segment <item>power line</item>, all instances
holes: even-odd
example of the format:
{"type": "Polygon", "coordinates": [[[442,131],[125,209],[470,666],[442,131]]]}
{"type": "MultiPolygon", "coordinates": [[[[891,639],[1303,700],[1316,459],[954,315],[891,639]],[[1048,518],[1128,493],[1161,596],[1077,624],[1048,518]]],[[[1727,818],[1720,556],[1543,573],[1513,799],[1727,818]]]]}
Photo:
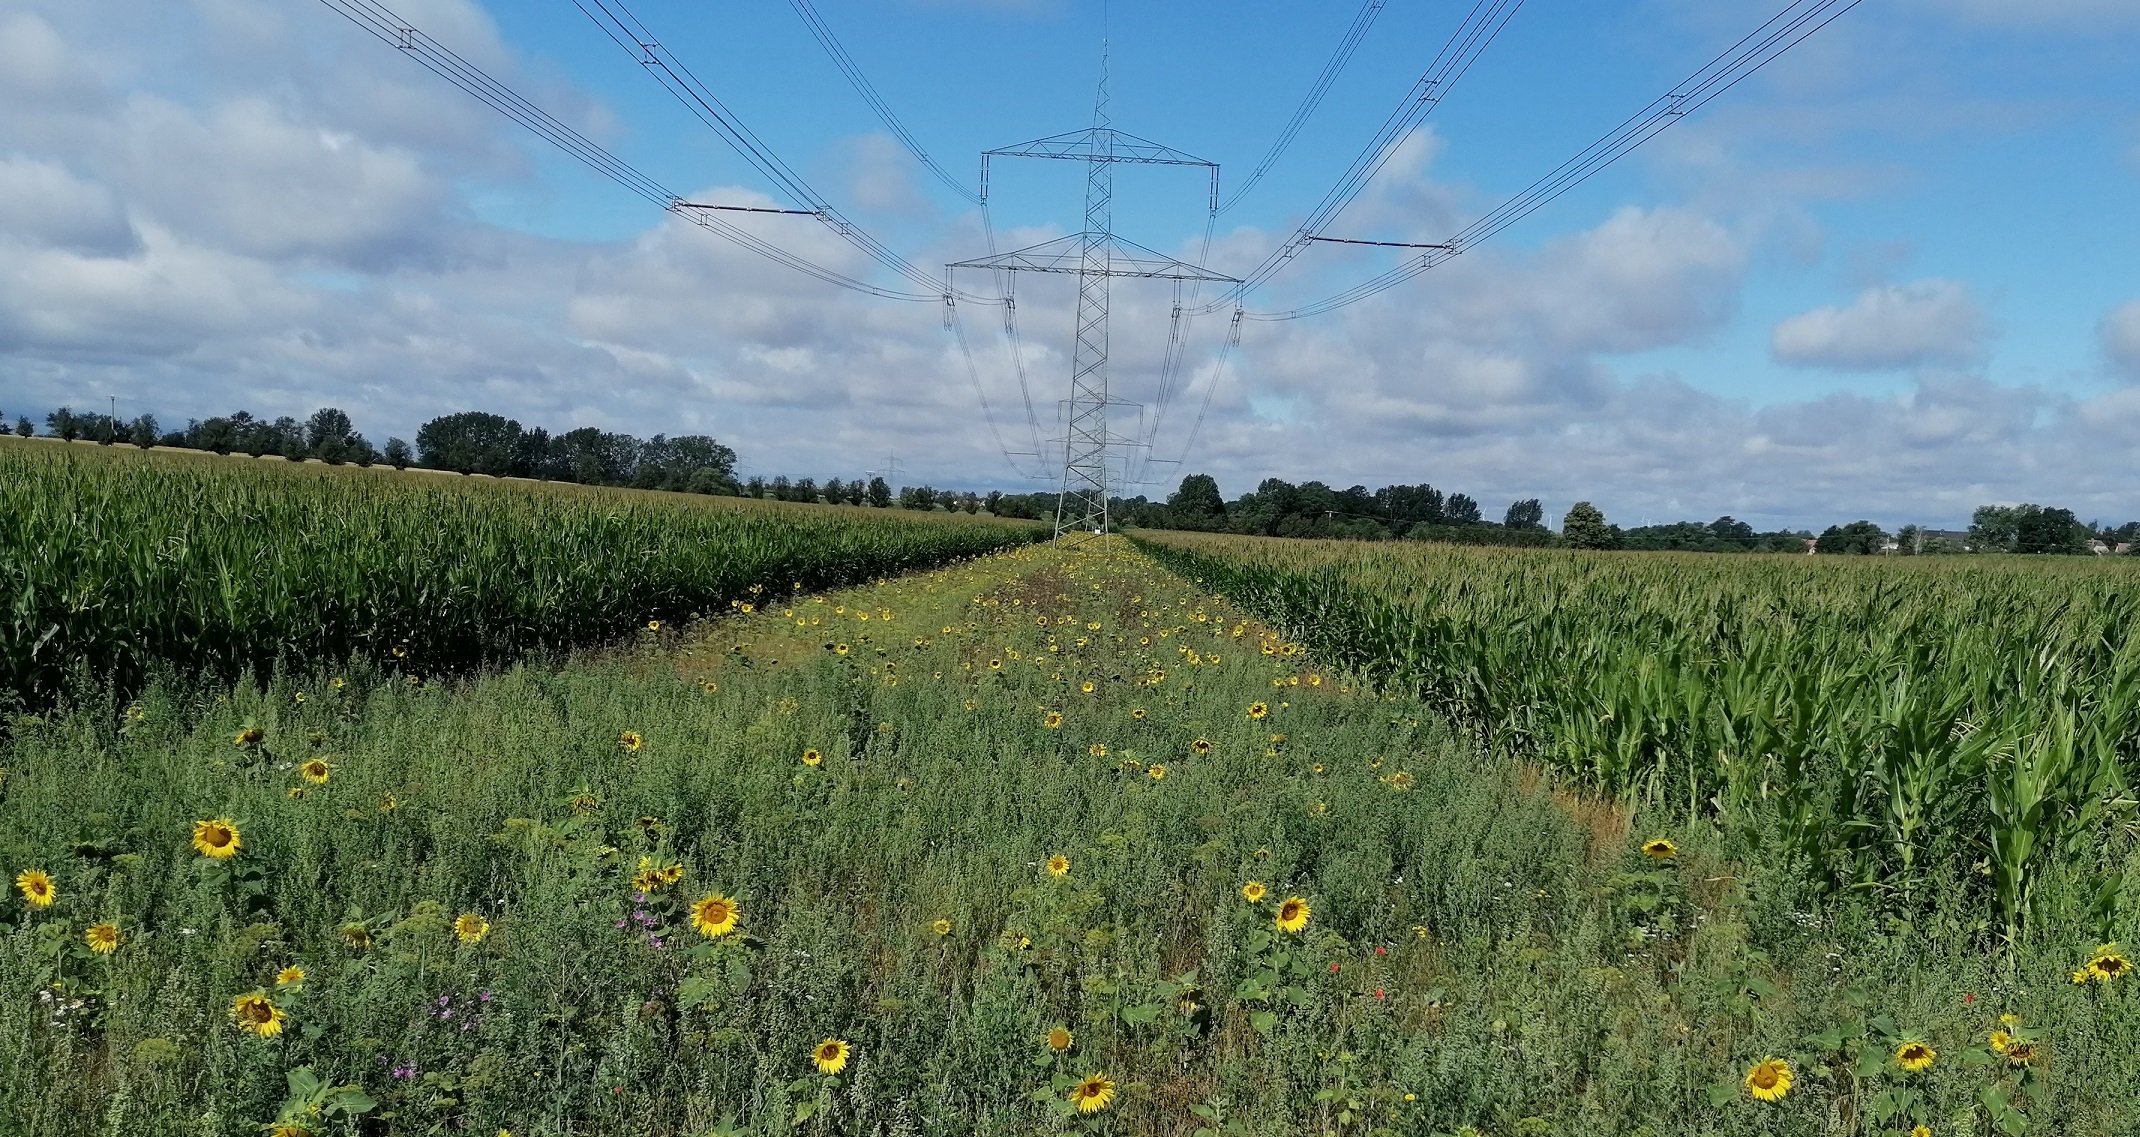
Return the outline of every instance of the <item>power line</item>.
{"type": "Polygon", "coordinates": [[[1249,319],[1266,321],[1287,320],[1323,314],[1365,299],[1414,278],[1514,225],[1611,165],[1856,7],[1863,0],[1797,0],[1697,70],[1694,74],[1519,193],[1426,252],[1334,296],[1288,311],[1247,314],[1249,319]]]}
{"type": "Polygon", "coordinates": [[[1386,4],[1386,0],[1366,0],[1347,29],[1346,33],[1292,116],[1252,172],[1218,209],[1219,214],[1230,211],[1252,190],[1286,150],[1314,112],[1365,37],[1369,28],[1386,4]]]}
{"type": "Polygon", "coordinates": [[[932,158],[879,94],[809,0],[790,0],[791,5],[838,69],[894,136],[910,153],[948,187],[970,203],[982,204],[982,197],[952,176],[932,158]]]}
{"type": "Polygon", "coordinates": [[[940,301],[940,294],[916,294],[878,287],[795,255],[700,209],[684,212],[689,203],[649,176],[544,111],[375,0],[322,0],[323,4],[478,101],[509,118],[635,196],[786,267],[832,285],[884,298],[921,302],[940,301]]]}

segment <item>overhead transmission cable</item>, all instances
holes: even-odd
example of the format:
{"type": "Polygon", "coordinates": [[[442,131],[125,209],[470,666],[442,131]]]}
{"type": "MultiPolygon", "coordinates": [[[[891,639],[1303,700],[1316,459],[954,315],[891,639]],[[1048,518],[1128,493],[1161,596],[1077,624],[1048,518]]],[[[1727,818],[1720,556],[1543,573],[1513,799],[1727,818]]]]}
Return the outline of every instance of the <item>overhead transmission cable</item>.
{"type": "Polygon", "coordinates": [[[981,196],[961,183],[932,158],[877,91],[810,0],[790,0],[790,4],[835,65],[893,135],[914,157],[949,188],[969,202],[981,204],[981,196]]]}
{"type": "Polygon", "coordinates": [[[1507,229],[1616,162],[1681,119],[1727,91],[1862,2],[1858,0],[1795,0],[1786,8],[1697,70],[1693,75],[1519,193],[1429,250],[1379,275],[1331,297],[1287,311],[1247,314],[1248,319],[1266,321],[1289,320],[1322,314],[1355,303],[1414,278],[1507,229]]]}
{"type": "Polygon", "coordinates": [[[920,294],[879,287],[796,255],[718,217],[706,207],[695,206],[521,96],[375,0],[322,0],[323,4],[472,97],[509,118],[629,192],[700,227],[789,268],[829,284],[878,297],[915,302],[941,302],[941,292],[920,294]]]}
{"type": "MultiPolygon", "coordinates": [[[[648,27],[620,0],[572,0],[609,38],[641,64],[685,109],[720,137],[793,200],[808,206],[833,232],[887,268],[924,287],[945,288],[949,286],[892,251],[842,214],[740,120],[697,75],[659,41],[648,27]]],[[[1001,303],[999,299],[970,294],[957,294],[959,299],[982,304],[1001,303]]]]}
{"type": "Polygon", "coordinates": [[[1228,213],[1258,184],[1298,135],[1365,38],[1370,28],[1388,0],[1366,0],[1348,27],[1344,36],[1291,117],[1253,170],[1219,207],[1218,213],[1228,213]]]}

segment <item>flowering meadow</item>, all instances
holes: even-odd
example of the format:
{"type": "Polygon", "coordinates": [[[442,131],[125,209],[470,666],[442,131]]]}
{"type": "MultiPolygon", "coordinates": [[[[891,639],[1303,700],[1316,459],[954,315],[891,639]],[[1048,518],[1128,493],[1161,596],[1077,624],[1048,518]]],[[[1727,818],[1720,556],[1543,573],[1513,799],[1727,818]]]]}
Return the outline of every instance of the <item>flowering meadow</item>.
{"type": "Polygon", "coordinates": [[[2140,1115],[2140,985],[2115,938],[2040,921],[2011,944],[1823,885],[1789,862],[1752,857],[1708,814],[1633,794],[1616,801],[1479,739],[1409,693],[1378,690],[1118,540],[1029,548],[829,593],[763,579],[749,612],[685,625],[648,615],[617,631],[628,643],[476,674],[433,672],[422,655],[297,666],[225,687],[171,684],[13,719],[1,750],[0,1131],[10,1134],[860,1135],[1104,1133],[1164,1137],[1371,1135],[2131,1134],[2140,1115]]]}

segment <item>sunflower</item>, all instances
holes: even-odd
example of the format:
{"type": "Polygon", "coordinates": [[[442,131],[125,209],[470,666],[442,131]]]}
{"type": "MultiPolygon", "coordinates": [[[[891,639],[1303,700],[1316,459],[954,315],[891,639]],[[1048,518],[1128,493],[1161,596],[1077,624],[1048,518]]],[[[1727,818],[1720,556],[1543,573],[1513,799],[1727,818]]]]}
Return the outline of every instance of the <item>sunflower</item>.
{"type": "Polygon", "coordinates": [[[1070,870],[1071,863],[1068,857],[1062,854],[1055,854],[1049,858],[1045,865],[1045,869],[1049,875],[1056,877],[1065,877],[1070,870]]]}
{"type": "Polygon", "coordinates": [[[237,1027],[263,1038],[271,1038],[281,1034],[286,1017],[285,1013],[262,991],[258,990],[234,997],[230,1013],[237,1027]]]}
{"type": "Polygon", "coordinates": [[[371,935],[367,926],[360,922],[349,922],[340,926],[339,933],[345,944],[352,952],[365,952],[371,945],[371,935]]]}
{"type": "Polygon", "coordinates": [[[2000,1029],[1991,1031],[1988,1037],[1988,1045],[1993,1052],[2003,1055],[2007,1053],[2013,1044],[2013,1038],[2006,1030],[2000,1029]]]}
{"type": "Polygon", "coordinates": [[[679,883],[684,877],[686,871],[682,863],[673,863],[659,869],[657,874],[661,885],[668,886],[679,883]]]}
{"type": "Polygon", "coordinates": [[[1247,710],[1247,717],[1253,720],[1261,720],[1268,715],[1269,709],[1266,703],[1260,701],[1250,704],[1247,710]]]}
{"type": "Polygon", "coordinates": [[[1275,925],[1279,930],[1290,933],[1298,933],[1306,927],[1312,914],[1312,908],[1305,899],[1295,896],[1282,901],[1276,911],[1274,918],[1275,925]]]}
{"type": "Polygon", "coordinates": [[[949,936],[953,930],[953,922],[947,918],[937,918],[930,926],[933,933],[940,937],[949,936]]]}
{"type": "Polygon", "coordinates": [[[1655,837],[1645,842],[1640,849],[1645,856],[1658,860],[1667,860],[1677,857],[1679,850],[1675,843],[1665,837],[1655,837]]]}
{"type": "Polygon", "coordinates": [[[820,765],[824,759],[821,753],[817,748],[807,748],[802,752],[801,760],[805,765],[814,767],[820,765]]]}
{"type": "Polygon", "coordinates": [[[2132,964],[2118,949],[2118,944],[2110,944],[2097,948],[2086,967],[2094,979],[2106,982],[2123,976],[2132,970],[2132,964]]]}
{"type": "Polygon", "coordinates": [[[285,1121],[275,1123],[268,1131],[268,1137],[316,1137],[315,1131],[302,1123],[285,1121]]]}
{"type": "Polygon", "coordinates": [[[331,765],[323,759],[313,758],[298,765],[298,772],[305,780],[314,784],[324,784],[329,781],[331,774],[331,765]]]}
{"type": "Polygon", "coordinates": [[[2016,1038],[2009,1042],[2003,1053],[2010,1064],[2017,1067],[2030,1065],[2036,1055],[2036,1044],[2027,1040],[2016,1038]]]}
{"type": "Polygon", "coordinates": [[[1102,1073],[1093,1073],[1084,1078],[1070,1091],[1069,1098],[1080,1114],[1094,1114],[1106,1109],[1115,1096],[1115,1084],[1102,1073]]]}
{"type": "Polygon", "coordinates": [[[1095,692],[1096,688],[1096,684],[1090,680],[1086,680],[1081,682],[1079,686],[1082,693],[1091,694],[1095,692]]]}
{"type": "Polygon", "coordinates": [[[301,966],[293,965],[280,970],[277,974],[274,981],[277,987],[301,987],[308,975],[301,966]]]}
{"type": "Polygon", "coordinates": [[[192,844],[203,855],[216,859],[227,859],[235,855],[242,846],[242,838],[234,822],[226,818],[206,821],[198,821],[193,825],[192,844]]]}
{"type": "Polygon", "coordinates": [[[1131,709],[1130,714],[1133,719],[1139,721],[1144,721],[1147,717],[1147,711],[1141,707],[1137,707],[1131,709]]]}
{"type": "Polygon", "coordinates": [[[734,900],[720,893],[710,893],[693,903],[691,907],[691,920],[694,928],[707,938],[719,938],[735,930],[741,919],[740,908],[734,900]]]}
{"type": "Polygon", "coordinates": [[[1043,725],[1049,729],[1058,729],[1062,726],[1064,717],[1060,711],[1048,711],[1043,718],[1043,725]]]}
{"type": "Polygon", "coordinates": [[[233,741],[234,746],[243,747],[255,745],[261,742],[264,737],[264,730],[257,726],[248,725],[235,734],[233,741]]]}
{"type": "Polygon", "coordinates": [[[1002,659],[990,659],[988,662],[989,669],[999,671],[1002,669],[1003,663],[1002,659]]]}
{"type": "Polygon", "coordinates": [[[1929,1126],[1924,1124],[1917,1124],[1909,1132],[1908,1137],[1933,1137],[1933,1132],[1929,1126]]]}
{"type": "Polygon", "coordinates": [[[1261,903],[1267,897],[1267,888],[1262,882],[1252,880],[1241,886],[1240,892],[1244,899],[1253,904],[1261,903]]]}
{"type": "Polygon", "coordinates": [[[488,921],[475,912],[463,912],[454,920],[453,929],[456,937],[462,944],[473,945],[479,943],[488,935],[490,928],[488,921]]]}
{"type": "Polygon", "coordinates": [[[651,619],[646,622],[645,627],[648,632],[659,632],[662,627],[662,622],[657,619],[651,619]]]}
{"type": "Polygon", "coordinates": [[[1104,757],[1108,755],[1109,749],[1107,745],[1103,743],[1094,743],[1088,749],[1088,753],[1093,757],[1104,757]]]}
{"type": "Polygon", "coordinates": [[[835,654],[843,656],[850,654],[851,650],[850,644],[842,643],[836,643],[833,648],[835,654]]]}
{"type": "Polygon", "coordinates": [[[635,752],[642,748],[644,740],[641,735],[635,731],[627,730],[620,733],[618,737],[619,745],[627,751],[635,752]]]}
{"type": "Polygon", "coordinates": [[[1213,745],[1209,740],[1199,737],[1192,741],[1190,748],[1193,752],[1199,755],[1207,754],[1213,749],[1213,745]]]}
{"type": "Polygon", "coordinates": [[[1792,1085],[1793,1077],[1789,1064],[1783,1060],[1768,1056],[1749,1070],[1744,1080],[1749,1093],[1758,1100],[1769,1102],[1779,1101],[1787,1095],[1792,1085]]]}
{"type": "Polygon", "coordinates": [[[1930,1068],[1937,1056],[1937,1052],[1923,1042],[1914,1040],[1903,1043],[1895,1053],[1896,1060],[1902,1069],[1914,1073],[1930,1068]]]}
{"type": "Polygon", "coordinates": [[[829,1076],[840,1074],[847,1063],[851,1049],[846,1041],[834,1038],[827,1038],[812,1049],[811,1059],[820,1073],[829,1076]]]}
{"type": "Polygon", "coordinates": [[[719,686],[716,681],[710,679],[702,681],[701,686],[703,692],[709,694],[715,693],[719,690],[719,686]]]}
{"type": "Polygon", "coordinates": [[[1049,1030],[1045,1036],[1045,1043],[1049,1050],[1059,1053],[1068,1051],[1074,1045],[1074,1033],[1066,1027],[1058,1026],[1049,1030]]]}
{"type": "Polygon", "coordinates": [[[15,879],[15,883],[29,905],[36,908],[50,907],[56,897],[56,887],[51,877],[42,869],[31,869],[20,873],[15,879]]]}
{"type": "Polygon", "coordinates": [[[1167,773],[1167,767],[1163,764],[1152,764],[1146,771],[1148,776],[1155,781],[1159,780],[1163,780],[1167,773]]]}
{"type": "Polygon", "coordinates": [[[83,933],[84,941],[92,952],[101,955],[109,955],[115,951],[120,941],[120,932],[116,924],[108,921],[90,925],[83,933]]]}

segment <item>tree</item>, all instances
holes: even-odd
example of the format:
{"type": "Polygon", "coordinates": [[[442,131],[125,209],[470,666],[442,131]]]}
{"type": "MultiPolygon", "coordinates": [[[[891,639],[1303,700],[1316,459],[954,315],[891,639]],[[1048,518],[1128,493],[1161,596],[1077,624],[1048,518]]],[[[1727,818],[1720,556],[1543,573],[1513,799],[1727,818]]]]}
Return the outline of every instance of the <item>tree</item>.
{"type": "Polygon", "coordinates": [[[279,454],[292,462],[302,461],[310,454],[305,442],[304,427],[293,416],[279,416],[271,426],[274,438],[271,452],[279,454]]]}
{"type": "Polygon", "coordinates": [[[847,488],[845,482],[841,479],[836,477],[827,480],[823,489],[825,499],[828,504],[842,504],[846,501],[847,488]]]}
{"type": "Polygon", "coordinates": [[[2089,532],[2075,517],[2069,509],[2023,505],[2021,509],[2014,552],[2028,554],[2085,554],[2088,550],[2089,532]]]}
{"type": "Polygon", "coordinates": [[[938,496],[937,490],[925,485],[916,487],[903,487],[898,493],[900,508],[915,510],[933,510],[938,496]]]}
{"type": "Polygon", "coordinates": [[[19,416],[15,425],[14,430],[19,437],[28,438],[34,434],[34,427],[30,420],[27,416],[19,416]]]}
{"type": "Polygon", "coordinates": [[[1922,552],[1926,538],[1925,529],[1915,524],[1908,524],[1898,530],[1895,536],[1899,555],[1918,555],[1922,552]]]}
{"type": "Polygon", "coordinates": [[[1465,494],[1457,493],[1449,496],[1445,509],[1446,520],[1452,524],[1477,524],[1481,519],[1481,511],[1475,500],[1465,494]]]}
{"type": "Polygon", "coordinates": [[[890,506],[892,499],[892,494],[888,483],[881,477],[872,477],[868,484],[867,496],[870,505],[880,508],[886,508],[890,506]]]}
{"type": "Polygon", "coordinates": [[[359,467],[369,467],[379,460],[379,451],[362,434],[352,434],[345,440],[343,449],[345,458],[359,467]]]}
{"type": "Polygon", "coordinates": [[[1000,508],[1005,495],[1000,491],[992,490],[986,497],[984,503],[986,510],[995,516],[1001,516],[1000,508]]]}
{"type": "Polygon", "coordinates": [[[510,472],[512,459],[522,431],[519,422],[490,413],[469,411],[434,418],[420,426],[416,441],[417,454],[424,466],[465,474],[480,473],[501,477],[510,472]]]}
{"type": "Polygon", "coordinates": [[[1226,508],[1215,479],[1208,474],[1194,474],[1184,478],[1176,492],[1167,499],[1167,507],[1175,516],[1175,522],[1186,528],[1216,527],[1225,518],[1226,508]]]}
{"type": "Polygon", "coordinates": [[[1563,518],[1562,536],[1569,546],[1580,549],[1611,549],[1617,544],[1614,535],[1601,511],[1586,500],[1572,505],[1563,518]]]}
{"type": "Polygon", "coordinates": [[[1885,530],[1869,520],[1858,520],[1843,526],[1831,526],[1821,534],[1816,543],[1817,552],[1824,555],[1843,554],[1870,555],[1880,553],[1889,538],[1885,530]]]}
{"type": "Polygon", "coordinates": [[[969,491],[960,496],[958,503],[959,508],[969,516],[977,514],[981,503],[979,496],[973,492],[969,491]]]}
{"type": "Polygon", "coordinates": [[[46,419],[49,435],[71,442],[80,437],[80,426],[79,421],[71,408],[63,406],[47,415],[46,419]]]}
{"type": "Polygon", "coordinates": [[[146,450],[157,444],[159,440],[158,423],[152,415],[144,414],[135,419],[129,426],[129,440],[140,449],[146,450]]]}
{"type": "Polygon", "coordinates": [[[405,470],[411,463],[413,456],[409,443],[398,437],[390,437],[384,447],[382,457],[397,470],[405,470]]]}
{"type": "Polygon", "coordinates": [[[1510,504],[1505,514],[1504,525],[1511,529],[1542,529],[1543,510],[1541,501],[1535,498],[1519,500],[1510,504]]]}
{"type": "Polygon", "coordinates": [[[354,433],[353,425],[346,413],[336,408],[324,407],[315,411],[306,422],[304,429],[304,443],[307,450],[330,464],[340,464],[345,458],[349,439],[354,433]]]}

